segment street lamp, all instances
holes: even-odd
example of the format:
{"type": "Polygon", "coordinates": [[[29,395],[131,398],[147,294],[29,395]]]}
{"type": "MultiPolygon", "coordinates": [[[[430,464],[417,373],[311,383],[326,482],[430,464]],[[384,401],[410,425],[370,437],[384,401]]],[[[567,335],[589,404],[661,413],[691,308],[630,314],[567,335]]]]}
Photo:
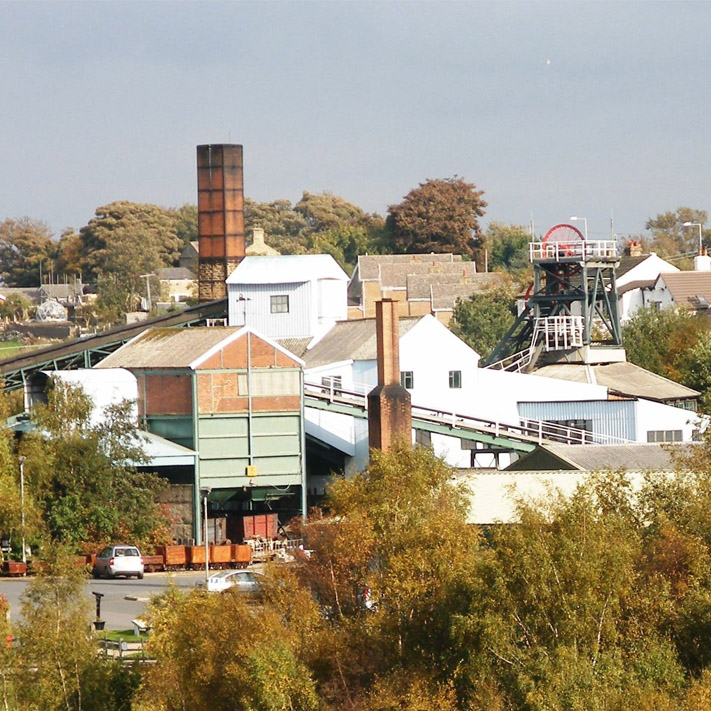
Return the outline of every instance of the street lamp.
{"type": "Polygon", "coordinates": [[[20,485],[21,511],[21,536],[22,558],[22,562],[26,564],[27,560],[26,558],[25,535],[25,517],[24,494],[24,463],[26,460],[26,456],[20,456],[19,459],[20,485]]]}
{"type": "Polygon", "coordinates": [[[570,219],[572,221],[577,221],[582,220],[584,223],[584,234],[586,241],[588,237],[587,224],[587,218],[583,217],[575,216],[571,216],[570,219]]]}
{"type": "Polygon", "coordinates": [[[150,279],[153,274],[144,274],[139,276],[146,279],[147,299],[147,310],[150,315],[151,308],[151,300],[150,283],[150,279]]]}
{"type": "Polygon", "coordinates": [[[702,250],[703,246],[702,241],[702,227],[701,223],[687,221],[683,223],[683,227],[687,227],[696,226],[698,227],[699,235],[699,254],[702,254],[702,250]]]}
{"type": "Polygon", "coordinates": [[[208,497],[211,492],[211,487],[203,487],[199,490],[203,496],[204,505],[203,522],[204,535],[205,557],[205,573],[206,587],[209,577],[209,557],[208,534],[208,497]]]}

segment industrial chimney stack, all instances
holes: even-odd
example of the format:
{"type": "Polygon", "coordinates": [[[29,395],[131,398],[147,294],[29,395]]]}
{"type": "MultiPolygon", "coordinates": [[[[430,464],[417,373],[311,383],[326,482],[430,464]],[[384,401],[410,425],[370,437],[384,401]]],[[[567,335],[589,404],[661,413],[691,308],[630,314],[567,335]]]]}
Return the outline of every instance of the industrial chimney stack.
{"type": "Polygon", "coordinates": [[[368,394],[369,447],[386,451],[397,443],[407,446],[411,445],[411,432],[412,426],[410,393],[400,384],[398,302],[388,299],[376,302],[376,326],[378,377],[378,386],[368,394]]]}
{"type": "Polygon", "coordinates": [[[203,302],[227,298],[225,280],[245,256],[244,200],[243,179],[243,149],[242,145],[217,144],[213,145],[201,145],[197,147],[199,236],[199,300],[203,302]]]}

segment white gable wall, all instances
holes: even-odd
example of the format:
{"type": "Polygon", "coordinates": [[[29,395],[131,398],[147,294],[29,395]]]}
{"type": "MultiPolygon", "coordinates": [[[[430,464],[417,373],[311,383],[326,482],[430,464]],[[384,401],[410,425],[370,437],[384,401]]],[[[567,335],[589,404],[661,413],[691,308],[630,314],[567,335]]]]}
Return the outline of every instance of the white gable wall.
{"type": "Polygon", "coordinates": [[[672,296],[664,281],[663,275],[660,275],[652,288],[644,289],[643,291],[644,305],[647,306],[659,304],[658,308],[662,309],[669,308],[676,305],[672,296]]]}
{"type": "Polygon", "coordinates": [[[657,278],[661,273],[670,272],[679,272],[677,267],[661,258],[652,252],[648,257],[616,280],[617,286],[620,287],[635,281],[649,281],[657,278]]]}

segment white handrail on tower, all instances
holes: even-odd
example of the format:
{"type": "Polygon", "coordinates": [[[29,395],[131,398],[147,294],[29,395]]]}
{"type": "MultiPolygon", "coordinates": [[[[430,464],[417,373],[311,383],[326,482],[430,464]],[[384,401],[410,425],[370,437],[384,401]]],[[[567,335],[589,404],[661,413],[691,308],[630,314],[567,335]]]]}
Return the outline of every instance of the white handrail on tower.
{"type": "Polygon", "coordinates": [[[566,241],[534,242],[529,243],[529,252],[530,262],[543,260],[560,261],[566,259],[580,259],[584,260],[591,259],[616,259],[618,255],[618,249],[617,242],[613,240],[572,240],[566,241]]]}

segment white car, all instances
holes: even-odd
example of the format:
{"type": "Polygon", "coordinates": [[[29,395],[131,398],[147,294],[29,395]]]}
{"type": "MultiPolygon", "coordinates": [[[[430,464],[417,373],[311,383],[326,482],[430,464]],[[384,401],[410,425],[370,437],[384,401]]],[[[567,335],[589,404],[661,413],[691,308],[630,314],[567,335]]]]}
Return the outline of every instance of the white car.
{"type": "Polygon", "coordinates": [[[144,563],[138,547],[127,545],[112,545],[105,548],[102,552],[98,554],[93,565],[92,576],[97,579],[103,575],[108,578],[113,578],[119,576],[135,576],[139,579],[144,578],[144,563]]]}
{"type": "Polygon", "coordinates": [[[247,570],[236,570],[222,570],[213,574],[208,578],[206,587],[209,592],[222,592],[234,587],[238,592],[254,595],[258,595],[262,592],[262,588],[264,581],[264,575],[247,570]]]}

